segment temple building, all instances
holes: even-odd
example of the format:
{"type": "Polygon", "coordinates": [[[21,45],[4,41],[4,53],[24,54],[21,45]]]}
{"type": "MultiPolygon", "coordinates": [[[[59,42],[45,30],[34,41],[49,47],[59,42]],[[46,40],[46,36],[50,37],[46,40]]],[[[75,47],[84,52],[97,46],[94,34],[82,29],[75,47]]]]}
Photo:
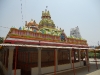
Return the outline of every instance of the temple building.
{"type": "Polygon", "coordinates": [[[80,38],[82,37],[72,37],[65,34],[64,29],[63,29],[56,27],[56,26],[51,18],[50,12],[46,10],[44,11],[42,11],[42,15],[39,24],[34,20],[32,20],[29,22],[25,21],[25,26],[17,28],[11,28],[6,37],[4,41],[4,45],[5,44],[0,51],[0,55],[1,57],[0,62],[0,66],[2,66],[4,71],[5,75],[42,75],[51,74],[51,73],[56,75],[58,73],[62,71],[63,71],[76,68],[81,67],[87,66],[89,62],[88,59],[88,52],[87,48],[88,48],[87,40],[83,39],[80,38]],[[87,58],[84,60],[82,59],[87,58]]]}

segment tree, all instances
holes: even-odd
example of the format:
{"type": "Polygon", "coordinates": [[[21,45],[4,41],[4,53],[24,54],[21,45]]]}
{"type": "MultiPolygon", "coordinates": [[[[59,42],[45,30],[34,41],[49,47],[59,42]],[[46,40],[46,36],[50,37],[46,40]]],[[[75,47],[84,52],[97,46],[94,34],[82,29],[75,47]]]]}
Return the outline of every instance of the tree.
{"type": "Polygon", "coordinates": [[[3,43],[3,37],[0,37],[0,43],[3,43]]]}

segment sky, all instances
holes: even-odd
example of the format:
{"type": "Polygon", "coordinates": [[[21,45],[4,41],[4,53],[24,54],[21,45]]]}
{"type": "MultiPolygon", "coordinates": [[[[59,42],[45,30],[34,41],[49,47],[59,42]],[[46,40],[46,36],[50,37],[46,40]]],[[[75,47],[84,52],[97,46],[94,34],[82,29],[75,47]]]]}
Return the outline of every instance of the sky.
{"type": "Polygon", "coordinates": [[[42,11],[44,11],[46,8],[47,5],[49,7],[46,9],[50,11],[51,18],[54,22],[57,27],[64,29],[65,32],[67,36],[70,36],[70,29],[75,27],[78,26],[81,34],[82,38],[86,39],[89,45],[98,45],[98,41],[100,41],[100,0],[0,0],[0,37],[6,37],[6,36],[8,32],[10,27],[11,28],[13,26],[17,28],[21,27],[19,26],[24,26],[26,20],[27,21],[29,22],[32,19],[36,21],[39,25],[39,23],[41,19],[42,11]],[[21,9],[21,2],[22,4],[22,10],[21,9]],[[23,14],[23,19],[22,21],[22,16],[23,14]],[[22,12],[21,14],[21,10],[22,12]],[[5,28],[6,27],[8,28],[5,28]]]}

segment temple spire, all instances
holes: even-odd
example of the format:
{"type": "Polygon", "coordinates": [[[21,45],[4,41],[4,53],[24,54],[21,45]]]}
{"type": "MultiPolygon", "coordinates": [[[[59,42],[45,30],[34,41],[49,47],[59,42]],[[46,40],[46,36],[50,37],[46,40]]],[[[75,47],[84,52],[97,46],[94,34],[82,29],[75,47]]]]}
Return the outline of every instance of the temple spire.
{"type": "Polygon", "coordinates": [[[46,8],[47,10],[48,6],[46,6],[46,8]]]}
{"type": "Polygon", "coordinates": [[[45,12],[47,12],[47,10],[48,6],[46,6],[45,12]]]}

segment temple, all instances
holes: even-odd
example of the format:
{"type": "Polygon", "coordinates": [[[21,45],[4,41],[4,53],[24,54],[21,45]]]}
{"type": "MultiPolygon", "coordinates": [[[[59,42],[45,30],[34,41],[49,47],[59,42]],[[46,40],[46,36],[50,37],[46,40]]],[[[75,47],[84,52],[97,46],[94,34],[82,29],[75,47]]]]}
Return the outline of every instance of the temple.
{"type": "Polygon", "coordinates": [[[36,23],[36,21],[32,19],[31,20],[30,22],[25,21],[25,25],[21,27],[17,28],[12,27],[8,33],[4,42],[6,44],[12,44],[12,46],[7,47],[3,47],[1,51],[0,52],[2,57],[0,61],[4,66],[4,68],[5,74],[12,75],[14,75],[14,73],[17,73],[17,75],[43,75],[51,73],[58,72],[70,69],[73,69],[73,65],[74,63],[74,68],[81,67],[88,65],[88,50],[85,48],[88,48],[87,40],[83,39],[80,34],[79,32],[79,28],[77,27],[73,29],[71,29],[70,36],[66,35],[66,34],[63,29],[57,27],[54,22],[51,18],[50,12],[46,9],[45,11],[42,11],[42,14],[41,19],[39,23],[36,23]],[[82,60],[85,58],[86,56],[86,60],[82,60]],[[16,68],[16,72],[15,70],[16,68]]]}

